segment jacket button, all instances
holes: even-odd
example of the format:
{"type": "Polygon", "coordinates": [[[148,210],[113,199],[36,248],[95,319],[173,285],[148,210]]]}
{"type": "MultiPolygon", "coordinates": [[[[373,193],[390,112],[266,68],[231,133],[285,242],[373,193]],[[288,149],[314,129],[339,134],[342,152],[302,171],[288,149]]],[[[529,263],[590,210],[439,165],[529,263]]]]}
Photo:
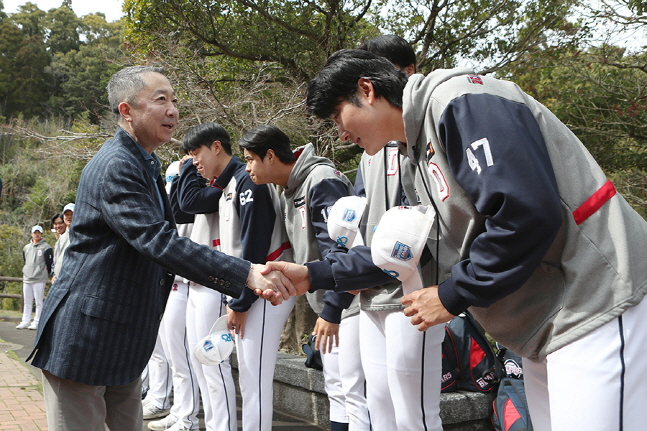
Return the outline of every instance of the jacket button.
{"type": "Polygon", "coordinates": [[[209,276],[208,279],[209,281],[214,282],[217,280],[212,276],[209,276]]]}
{"type": "Polygon", "coordinates": [[[164,279],[161,279],[159,283],[162,287],[165,283],[164,279]]]}

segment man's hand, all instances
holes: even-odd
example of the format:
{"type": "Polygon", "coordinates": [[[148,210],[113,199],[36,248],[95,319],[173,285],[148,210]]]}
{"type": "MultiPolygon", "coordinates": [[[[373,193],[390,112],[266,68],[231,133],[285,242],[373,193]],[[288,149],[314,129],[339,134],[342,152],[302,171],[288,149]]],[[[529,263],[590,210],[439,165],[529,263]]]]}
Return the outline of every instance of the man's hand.
{"type": "Polygon", "coordinates": [[[404,314],[412,318],[410,324],[417,325],[419,331],[424,331],[435,325],[448,322],[455,316],[447,311],[441,302],[438,295],[438,286],[431,286],[413,292],[401,298],[401,302],[405,305],[404,314]]]}
{"type": "Polygon", "coordinates": [[[278,261],[268,262],[265,265],[265,269],[262,273],[266,274],[270,271],[280,271],[283,275],[289,279],[296,292],[293,296],[299,296],[308,292],[310,288],[309,270],[306,266],[293,263],[278,261]]]}
{"type": "Polygon", "coordinates": [[[321,351],[322,355],[331,352],[333,347],[339,345],[339,324],[329,322],[319,317],[317,320],[314,328],[312,334],[316,335],[315,346],[316,349],[321,351]]]}
{"type": "Polygon", "coordinates": [[[268,300],[274,305],[280,304],[283,300],[287,300],[291,296],[296,296],[297,292],[291,281],[284,275],[281,272],[266,268],[264,265],[256,264],[252,264],[247,279],[247,286],[253,290],[256,295],[260,296],[264,299],[268,300]]]}
{"type": "Polygon", "coordinates": [[[232,334],[233,335],[237,334],[240,336],[240,340],[244,338],[245,325],[246,323],[248,312],[237,312],[227,307],[228,321],[228,327],[232,334]]]}

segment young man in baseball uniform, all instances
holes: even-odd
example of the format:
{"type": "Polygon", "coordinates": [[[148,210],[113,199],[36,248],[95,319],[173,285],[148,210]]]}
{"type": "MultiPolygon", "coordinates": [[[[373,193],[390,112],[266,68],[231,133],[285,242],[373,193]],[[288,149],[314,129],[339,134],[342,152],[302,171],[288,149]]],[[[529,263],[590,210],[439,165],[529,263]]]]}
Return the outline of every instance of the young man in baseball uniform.
{"type": "MultiPolygon", "coordinates": [[[[328,159],[316,156],[312,143],[291,151],[289,137],[275,126],[265,125],[251,130],[239,141],[247,164],[247,171],[256,184],[276,184],[284,187],[284,207],[288,237],[294,249],[294,260],[300,264],[320,259],[336,246],[328,233],[326,222],[331,207],[338,199],[351,193],[351,183],[328,159]]],[[[350,308],[355,296],[347,293],[321,292],[307,296],[313,311],[319,315],[313,332],[317,337],[317,347],[321,352],[326,391],[330,402],[331,431],[349,430],[366,430],[370,428],[362,387],[351,396],[345,396],[340,369],[338,339],[345,335],[339,332],[343,309],[350,308]]],[[[364,376],[358,360],[355,373],[364,376]]]]}
{"type": "MultiPolygon", "coordinates": [[[[427,430],[440,429],[439,410],[440,392],[433,380],[437,378],[441,362],[438,352],[444,336],[444,327],[439,325],[427,331],[421,332],[411,325],[408,317],[404,316],[401,300],[403,293],[401,282],[395,281],[360,292],[360,347],[367,383],[367,400],[374,430],[419,430],[424,422],[427,430]]],[[[367,198],[367,207],[362,218],[361,229],[366,245],[370,247],[375,229],[384,213],[393,206],[409,205],[401,186],[402,168],[407,168],[404,155],[400,154],[397,142],[392,141],[372,156],[364,151],[359,164],[353,193],[367,198]]],[[[416,72],[416,57],[413,49],[404,38],[393,35],[382,35],[365,42],[358,47],[386,58],[399,69],[410,75],[416,72]]]]}
{"type": "MultiPolygon", "coordinates": [[[[254,184],[245,171],[245,164],[232,155],[230,137],[223,127],[215,123],[206,123],[193,127],[183,139],[183,148],[192,158],[184,162],[178,190],[178,200],[183,211],[192,212],[218,213],[219,249],[229,255],[241,257],[255,263],[263,263],[276,259],[292,261],[292,251],[284,227],[278,194],[273,186],[254,184]],[[204,177],[211,181],[210,187],[204,187],[204,177]]],[[[243,431],[271,431],[273,407],[273,376],[280,339],[284,324],[294,305],[294,298],[275,307],[259,299],[251,290],[237,298],[227,298],[228,323],[236,342],[243,415],[243,431]]],[[[227,405],[235,405],[235,393],[226,386],[227,405]]],[[[211,399],[214,408],[223,402],[211,399]]]]}
{"type": "MultiPolygon", "coordinates": [[[[434,206],[438,217],[428,242],[438,266],[439,283],[404,296],[405,312],[421,330],[443,323],[468,308],[491,336],[528,360],[524,362],[525,381],[533,425],[539,430],[641,430],[641,410],[647,401],[641,377],[647,370],[647,363],[642,359],[647,351],[647,321],[639,317],[646,312],[647,270],[640,255],[647,245],[647,224],[618,193],[577,137],[543,106],[520,90],[515,84],[476,74],[470,69],[438,70],[427,75],[406,76],[386,60],[364,51],[346,50],[334,53],[308,88],[308,108],[316,115],[336,121],[341,139],[356,142],[371,155],[391,140],[398,140],[416,169],[415,186],[422,204],[434,206]]],[[[331,277],[339,290],[357,289],[362,277],[349,278],[340,270],[346,259],[358,260],[362,253],[350,251],[305,268],[277,263],[298,285],[298,290],[332,286],[331,277]]],[[[417,199],[412,189],[404,188],[412,201],[417,199]]]]}
{"type": "Polygon", "coordinates": [[[52,266],[53,258],[52,248],[42,236],[43,232],[43,227],[36,225],[31,228],[31,240],[23,249],[24,266],[23,267],[23,297],[24,302],[22,319],[15,329],[26,329],[37,330],[42,310],[44,294],[44,289],[52,266]],[[32,322],[32,304],[35,302],[36,307],[35,314],[32,322]]]}

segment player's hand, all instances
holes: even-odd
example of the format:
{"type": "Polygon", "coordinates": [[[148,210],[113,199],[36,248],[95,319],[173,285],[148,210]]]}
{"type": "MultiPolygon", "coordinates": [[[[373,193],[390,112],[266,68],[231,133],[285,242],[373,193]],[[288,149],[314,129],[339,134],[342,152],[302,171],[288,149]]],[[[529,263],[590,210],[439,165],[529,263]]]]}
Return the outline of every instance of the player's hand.
{"type": "Polygon", "coordinates": [[[308,292],[310,288],[309,270],[306,266],[293,263],[278,261],[268,262],[265,265],[265,273],[272,271],[279,271],[286,277],[287,277],[294,287],[296,293],[292,296],[299,296],[308,292]]]}
{"type": "Polygon", "coordinates": [[[178,168],[178,170],[181,174],[182,170],[182,167],[186,160],[191,159],[192,159],[192,156],[187,154],[188,155],[184,155],[180,161],[178,168]]]}
{"type": "Polygon", "coordinates": [[[247,312],[237,312],[227,307],[228,319],[228,327],[232,334],[233,335],[239,335],[242,340],[244,337],[245,326],[247,318],[247,312]]]}
{"type": "Polygon", "coordinates": [[[280,304],[283,300],[287,300],[291,296],[296,296],[296,291],[291,281],[279,271],[267,270],[264,265],[256,264],[252,264],[247,279],[247,286],[254,290],[255,294],[269,301],[274,305],[280,304]]]}
{"type": "Polygon", "coordinates": [[[315,346],[316,349],[321,351],[322,355],[331,352],[333,347],[339,345],[339,324],[329,322],[319,317],[316,322],[315,326],[312,333],[316,335],[315,346]]]}
{"type": "Polygon", "coordinates": [[[448,322],[455,316],[446,310],[439,298],[438,293],[438,286],[431,286],[413,292],[401,298],[401,302],[405,305],[404,314],[407,316],[412,317],[411,322],[412,325],[417,325],[419,331],[424,331],[435,325],[448,322]]]}

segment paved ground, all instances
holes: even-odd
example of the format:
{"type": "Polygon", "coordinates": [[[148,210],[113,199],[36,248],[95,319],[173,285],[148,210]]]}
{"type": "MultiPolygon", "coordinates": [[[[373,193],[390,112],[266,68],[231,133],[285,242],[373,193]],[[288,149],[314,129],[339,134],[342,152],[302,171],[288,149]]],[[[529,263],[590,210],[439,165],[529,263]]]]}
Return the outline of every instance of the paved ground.
{"type": "MultiPolygon", "coordinates": [[[[40,370],[24,362],[31,351],[36,331],[26,330],[16,330],[14,326],[18,323],[17,315],[3,316],[0,309],[0,431],[40,431],[47,430],[47,426],[40,380],[40,370]]],[[[318,427],[281,413],[275,410],[272,431],[323,431],[318,427]]],[[[242,417],[239,399],[239,405],[238,418],[242,417]]],[[[146,420],[142,430],[147,431],[146,420]]],[[[201,419],[201,431],[205,430],[201,419]]],[[[239,419],[239,430],[242,430],[239,419]]]]}

